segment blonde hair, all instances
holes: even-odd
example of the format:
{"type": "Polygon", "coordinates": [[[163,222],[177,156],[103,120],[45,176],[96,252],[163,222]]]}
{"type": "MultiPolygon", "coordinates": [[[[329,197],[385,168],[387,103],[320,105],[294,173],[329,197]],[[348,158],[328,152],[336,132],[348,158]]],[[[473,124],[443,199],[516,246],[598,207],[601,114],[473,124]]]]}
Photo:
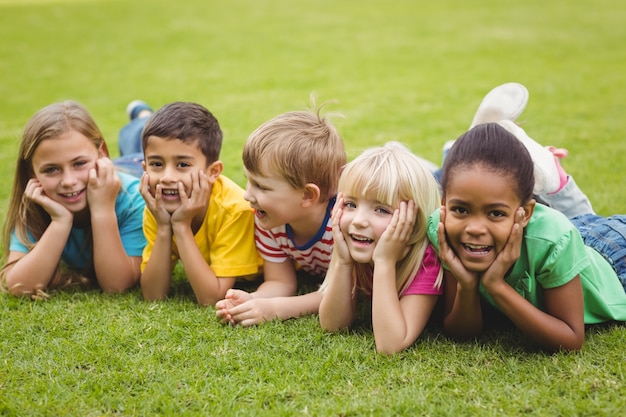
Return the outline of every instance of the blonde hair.
{"type": "MultiPolygon", "coordinates": [[[[250,135],[244,146],[242,159],[246,170],[255,175],[268,176],[268,172],[276,172],[295,188],[302,188],[308,183],[312,183],[320,187],[321,202],[328,201],[336,194],[339,175],[346,162],[346,154],[343,142],[336,129],[326,117],[322,117],[320,113],[326,102],[314,111],[309,110],[286,112],[264,123],[250,135]]],[[[314,99],[311,106],[315,108],[314,99]]]]}
{"type": "MultiPolygon", "coordinates": [[[[397,142],[388,142],[384,146],[367,149],[362,154],[346,165],[340,177],[338,187],[339,191],[352,196],[360,196],[370,199],[374,199],[392,207],[398,207],[400,202],[414,200],[417,213],[413,230],[408,243],[409,250],[406,256],[396,264],[396,286],[400,295],[406,288],[421,266],[429,242],[427,236],[427,217],[440,206],[440,197],[438,185],[433,175],[419,158],[403,145],[397,142]]],[[[372,267],[368,264],[356,264],[354,272],[355,287],[371,295],[372,288],[372,267]]],[[[434,286],[440,287],[443,279],[443,271],[441,268],[434,286]]]]}
{"type": "MultiPolygon", "coordinates": [[[[97,149],[101,149],[108,157],[108,152],[102,133],[85,107],[74,101],[64,101],[46,106],[33,115],[25,126],[19,149],[9,206],[3,229],[3,267],[0,273],[2,277],[1,289],[6,290],[4,273],[8,256],[12,232],[15,232],[17,239],[30,251],[37,243],[49,225],[51,220],[49,214],[39,205],[32,202],[24,197],[24,192],[29,180],[34,177],[32,159],[36,149],[44,140],[52,140],[70,131],[75,131],[80,133],[91,140],[97,149]]],[[[85,279],[77,273],[63,273],[60,266],[48,286],[48,289],[59,288],[74,282],[86,283],[85,279]]]]}

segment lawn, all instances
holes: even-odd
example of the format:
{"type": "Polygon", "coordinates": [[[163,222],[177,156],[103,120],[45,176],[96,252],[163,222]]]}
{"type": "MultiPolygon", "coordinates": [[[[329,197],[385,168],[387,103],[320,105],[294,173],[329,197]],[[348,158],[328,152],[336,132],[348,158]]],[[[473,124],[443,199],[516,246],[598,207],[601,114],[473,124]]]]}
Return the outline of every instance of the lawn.
{"type": "MultiPolygon", "coordinates": [[[[0,0],[0,179],[0,217],[5,215],[22,127],[37,109],[63,99],[78,99],[92,112],[115,154],[118,131],[126,121],[125,104],[134,99],[144,99],[157,108],[171,101],[196,101],[208,107],[218,119],[226,135],[222,153],[226,174],[244,186],[240,148],[256,126],[282,112],[308,107],[312,91],[319,101],[336,100],[326,109],[344,115],[333,119],[344,139],[350,160],[366,147],[397,139],[425,158],[440,162],[442,144],[466,130],[483,95],[496,85],[510,81],[522,82],[530,90],[529,108],[519,117],[528,133],[542,143],[570,149],[563,165],[592,200],[597,213],[626,213],[626,47],[626,8],[621,0],[538,1],[487,0],[479,2],[455,0],[428,1],[234,0],[138,1],[92,0],[0,0]]],[[[614,416],[626,410],[626,326],[610,325],[590,328],[582,352],[547,354],[539,351],[515,330],[496,327],[474,342],[459,344],[446,339],[435,324],[408,350],[391,358],[376,354],[366,311],[352,331],[333,335],[321,331],[316,316],[244,329],[219,325],[212,309],[197,307],[179,269],[172,297],[161,303],[144,303],[138,290],[112,297],[97,290],[58,292],[42,303],[0,295],[0,415],[30,416],[241,415],[381,416],[394,415],[465,415],[614,416]]]]}

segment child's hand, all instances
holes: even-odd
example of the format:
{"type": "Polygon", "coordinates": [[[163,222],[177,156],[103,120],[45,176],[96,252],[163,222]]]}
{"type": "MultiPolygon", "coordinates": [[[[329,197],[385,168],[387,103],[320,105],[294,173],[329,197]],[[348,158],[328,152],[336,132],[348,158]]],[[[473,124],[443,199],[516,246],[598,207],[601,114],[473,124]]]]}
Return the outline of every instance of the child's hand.
{"type": "Polygon", "coordinates": [[[154,197],[150,191],[149,178],[149,173],[145,172],[142,175],[140,185],[140,192],[146,203],[146,206],[155,218],[159,227],[171,225],[171,215],[164,207],[162,203],[162,186],[157,183],[154,197]]]}
{"type": "Polygon", "coordinates": [[[185,192],[183,184],[179,182],[178,188],[181,204],[174,212],[171,217],[172,223],[186,223],[190,224],[195,216],[206,212],[207,205],[209,200],[212,187],[208,180],[205,172],[201,170],[191,173],[191,188],[189,197],[185,192]]]}
{"type": "Polygon", "coordinates": [[[466,289],[476,289],[480,280],[480,274],[467,270],[461,261],[456,255],[452,249],[448,244],[446,236],[445,227],[446,207],[442,206],[440,210],[440,221],[438,227],[439,255],[441,261],[447,266],[454,277],[461,286],[466,289]]]}
{"type": "Polygon", "coordinates": [[[399,208],[394,211],[392,218],[387,227],[380,237],[374,250],[373,257],[374,264],[381,261],[392,261],[395,263],[404,257],[408,252],[409,248],[408,243],[412,233],[415,221],[415,204],[413,200],[406,202],[401,202],[399,208]]]}
{"type": "Polygon", "coordinates": [[[226,294],[225,299],[216,303],[216,316],[220,319],[222,323],[227,323],[233,325],[237,325],[248,326],[258,324],[272,319],[273,310],[269,308],[271,302],[266,299],[256,299],[250,294],[244,291],[235,289],[229,289],[226,294]]]}
{"type": "Polygon", "coordinates": [[[96,160],[96,167],[90,170],[87,191],[87,197],[89,204],[90,211],[93,217],[98,212],[114,212],[116,199],[121,188],[121,181],[110,158],[103,157],[96,160]]]}
{"type": "Polygon", "coordinates": [[[41,206],[50,216],[52,221],[58,221],[65,222],[69,224],[73,223],[73,215],[66,207],[50,198],[44,193],[41,183],[35,178],[31,178],[27,184],[24,193],[24,197],[41,206]]]}
{"type": "Polygon", "coordinates": [[[333,245],[333,253],[337,255],[337,259],[341,264],[352,265],[353,261],[340,226],[340,221],[343,210],[344,201],[343,194],[339,192],[332,213],[332,223],[333,245]]]}
{"type": "Polygon", "coordinates": [[[523,234],[523,227],[521,223],[524,221],[525,210],[521,207],[516,211],[515,221],[512,227],[509,237],[505,246],[502,250],[496,257],[494,261],[484,273],[481,280],[486,289],[494,285],[504,282],[504,276],[520,256],[521,246],[523,234]]]}

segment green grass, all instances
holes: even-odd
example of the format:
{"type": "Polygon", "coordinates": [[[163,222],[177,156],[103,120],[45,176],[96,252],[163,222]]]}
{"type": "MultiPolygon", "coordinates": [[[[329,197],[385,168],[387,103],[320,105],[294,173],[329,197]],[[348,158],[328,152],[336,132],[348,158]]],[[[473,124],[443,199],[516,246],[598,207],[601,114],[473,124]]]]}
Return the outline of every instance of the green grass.
{"type": "MultiPolygon", "coordinates": [[[[243,185],[240,150],[250,131],[280,112],[307,107],[313,90],[321,101],[337,99],[330,109],[346,116],[336,120],[351,159],[366,147],[397,139],[427,158],[439,162],[442,143],[465,131],[481,98],[495,85],[509,81],[520,81],[530,89],[530,103],[521,118],[528,133],[542,143],[570,149],[564,164],[603,215],[626,212],[626,99],[626,10],[620,0],[538,1],[489,0],[478,2],[451,0],[432,2],[408,0],[316,1],[258,0],[116,1],[96,0],[36,1],[0,0],[0,179],[0,216],[5,214],[21,130],[33,112],[54,101],[73,98],[88,106],[114,150],[127,102],[140,97],[156,107],[175,100],[198,101],[215,113],[226,135],[222,155],[228,175],[243,185]]],[[[216,322],[213,309],[197,307],[184,281],[165,303],[144,303],[137,289],[121,296],[106,296],[96,290],[59,292],[46,302],[33,302],[0,295],[0,415],[312,415],[316,416],[399,415],[575,415],[614,416],[626,410],[624,356],[626,345],[626,327],[610,325],[591,329],[581,353],[548,355],[538,351],[514,330],[494,328],[474,343],[458,344],[447,340],[434,325],[412,348],[391,358],[376,354],[365,313],[354,331],[333,335],[322,332],[315,316],[247,329],[225,327],[216,322]]]]}

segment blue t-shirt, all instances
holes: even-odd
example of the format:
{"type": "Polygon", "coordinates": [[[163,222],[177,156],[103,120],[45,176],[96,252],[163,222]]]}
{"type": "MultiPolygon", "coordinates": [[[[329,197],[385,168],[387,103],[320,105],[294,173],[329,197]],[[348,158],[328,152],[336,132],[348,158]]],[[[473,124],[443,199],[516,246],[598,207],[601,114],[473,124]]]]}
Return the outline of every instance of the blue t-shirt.
{"type": "MultiPolygon", "coordinates": [[[[116,200],[115,210],[122,243],[127,255],[141,257],[146,241],[143,232],[142,225],[145,202],[139,191],[140,182],[138,178],[118,171],[121,182],[121,188],[116,200]]],[[[92,254],[92,245],[91,230],[73,227],[68,238],[61,257],[62,262],[70,269],[82,271],[89,268],[93,265],[92,254]]],[[[15,232],[11,235],[10,247],[11,251],[27,253],[29,249],[17,239],[15,232]]],[[[36,241],[29,235],[32,242],[36,241]]]]}

